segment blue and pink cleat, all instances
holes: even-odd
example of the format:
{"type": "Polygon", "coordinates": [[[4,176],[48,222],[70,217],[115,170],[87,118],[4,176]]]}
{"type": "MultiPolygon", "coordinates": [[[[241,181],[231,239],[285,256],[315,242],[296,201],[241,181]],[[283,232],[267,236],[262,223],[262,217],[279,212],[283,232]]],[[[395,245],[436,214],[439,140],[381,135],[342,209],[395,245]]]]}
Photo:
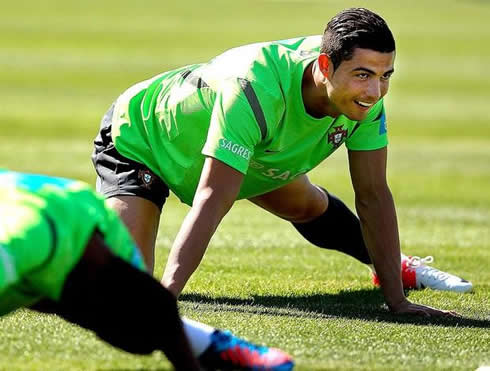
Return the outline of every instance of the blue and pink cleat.
{"type": "Polygon", "coordinates": [[[211,340],[211,344],[208,348],[199,358],[201,365],[207,370],[238,370],[261,371],[289,371],[293,369],[294,363],[291,357],[287,354],[279,349],[256,345],[239,338],[226,331],[216,330],[212,335],[211,340]]]}

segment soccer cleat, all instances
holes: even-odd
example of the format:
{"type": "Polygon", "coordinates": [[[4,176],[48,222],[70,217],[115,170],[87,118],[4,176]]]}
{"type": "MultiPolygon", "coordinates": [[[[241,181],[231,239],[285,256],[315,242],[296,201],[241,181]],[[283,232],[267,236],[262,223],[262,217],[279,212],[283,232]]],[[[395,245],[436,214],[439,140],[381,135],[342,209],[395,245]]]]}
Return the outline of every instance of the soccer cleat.
{"type": "Polygon", "coordinates": [[[216,330],[211,336],[211,344],[199,358],[201,365],[207,370],[239,370],[262,371],[288,371],[293,369],[294,363],[292,359],[289,355],[278,349],[255,345],[233,335],[227,331],[216,330]]]}
{"type": "MultiPolygon", "coordinates": [[[[433,262],[434,260],[432,256],[421,258],[417,256],[403,258],[401,263],[403,287],[406,289],[417,289],[430,288],[434,290],[449,291],[464,293],[472,290],[472,283],[456,276],[426,265],[433,262]]],[[[379,286],[379,280],[376,274],[373,274],[373,283],[377,286],[379,286]]]]}

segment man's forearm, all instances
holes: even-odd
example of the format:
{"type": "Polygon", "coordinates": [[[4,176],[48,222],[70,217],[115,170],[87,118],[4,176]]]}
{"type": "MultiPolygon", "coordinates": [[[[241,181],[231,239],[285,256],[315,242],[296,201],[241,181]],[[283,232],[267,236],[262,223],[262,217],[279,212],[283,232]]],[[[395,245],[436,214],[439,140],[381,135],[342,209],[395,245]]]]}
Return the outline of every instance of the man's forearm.
{"type": "Polygon", "coordinates": [[[171,250],[162,280],[162,284],[166,287],[177,297],[181,292],[190,277],[200,264],[210,240],[226,211],[220,210],[218,206],[208,199],[202,204],[194,205],[186,217],[177,235],[171,250]]]}
{"type": "Polygon", "coordinates": [[[395,208],[392,196],[390,190],[386,189],[368,198],[356,198],[356,206],[361,222],[364,239],[378,276],[380,280],[385,299],[388,305],[392,307],[406,300],[403,290],[401,279],[401,266],[400,247],[397,220],[395,208]]]}

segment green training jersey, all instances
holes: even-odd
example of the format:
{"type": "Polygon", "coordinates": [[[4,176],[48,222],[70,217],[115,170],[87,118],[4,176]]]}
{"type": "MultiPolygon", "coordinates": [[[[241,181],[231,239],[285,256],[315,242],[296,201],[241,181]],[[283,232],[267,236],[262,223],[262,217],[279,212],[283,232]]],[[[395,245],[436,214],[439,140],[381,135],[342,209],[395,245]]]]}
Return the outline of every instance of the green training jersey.
{"type": "Polygon", "coordinates": [[[350,120],[346,116],[315,118],[306,112],[302,97],[302,82],[304,70],[318,57],[321,35],[280,41],[252,44],[229,50],[207,63],[191,65],[162,74],[133,86],[117,99],[114,112],[112,134],[116,149],[128,158],[143,163],[159,176],[183,202],[191,205],[206,155],[215,158],[245,174],[238,198],[249,198],[281,187],[314,168],[344,143],[351,150],[372,150],[387,146],[385,116],[382,100],[372,107],[366,119],[360,122],[350,120]]]}
{"type": "Polygon", "coordinates": [[[141,256],[133,241],[115,213],[106,206],[104,200],[86,184],[81,182],[38,175],[24,174],[0,170],[0,315],[22,306],[27,306],[44,296],[57,301],[61,294],[65,279],[80,259],[87,244],[95,229],[100,230],[109,248],[117,255],[140,269],[145,269],[141,256]]]}

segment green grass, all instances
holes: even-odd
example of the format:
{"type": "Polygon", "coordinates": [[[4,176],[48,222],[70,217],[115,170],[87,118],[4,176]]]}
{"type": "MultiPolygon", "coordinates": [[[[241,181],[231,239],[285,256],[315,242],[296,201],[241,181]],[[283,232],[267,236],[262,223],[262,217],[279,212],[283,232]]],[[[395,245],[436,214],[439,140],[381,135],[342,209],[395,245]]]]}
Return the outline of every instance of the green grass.
{"type": "MultiPolygon", "coordinates": [[[[18,1],[2,4],[0,36],[0,167],[73,177],[94,183],[94,173],[90,162],[91,142],[98,129],[98,120],[117,95],[132,83],[180,65],[203,61],[228,48],[244,43],[320,33],[329,17],[346,6],[366,5],[385,16],[398,40],[396,70],[387,100],[390,138],[389,180],[397,205],[403,251],[420,256],[435,255],[435,266],[461,275],[475,283],[474,293],[464,295],[429,291],[409,292],[413,301],[460,312],[465,318],[460,320],[436,320],[393,316],[384,309],[381,293],[372,287],[366,267],[341,254],[312,247],[298,236],[291,226],[244,202],[238,202],[219,228],[200,267],[187,286],[179,304],[183,315],[230,330],[251,340],[283,348],[295,357],[298,370],[353,369],[382,369],[473,370],[483,364],[490,364],[490,255],[490,132],[488,107],[490,79],[487,69],[490,64],[490,3],[482,0],[417,2],[272,0],[187,2],[73,1],[18,1]]],[[[130,355],[107,346],[90,333],[54,317],[21,310],[0,320],[0,370],[168,370],[171,366],[160,352],[147,357],[130,355]]],[[[353,197],[343,149],[310,174],[312,179],[353,205],[353,197]]],[[[173,196],[165,207],[158,241],[156,277],[160,277],[173,239],[187,210],[173,196]]]]}

